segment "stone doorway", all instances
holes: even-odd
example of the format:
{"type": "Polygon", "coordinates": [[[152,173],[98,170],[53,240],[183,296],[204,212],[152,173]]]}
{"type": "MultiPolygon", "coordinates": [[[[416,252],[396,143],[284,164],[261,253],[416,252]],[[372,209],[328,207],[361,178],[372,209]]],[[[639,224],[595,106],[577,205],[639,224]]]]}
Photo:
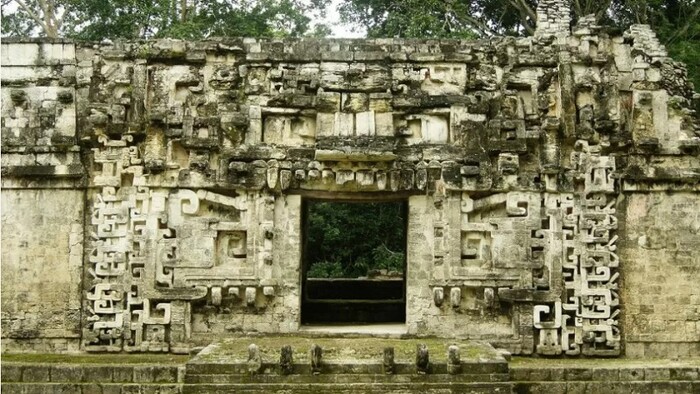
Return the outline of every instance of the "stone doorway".
{"type": "Polygon", "coordinates": [[[301,323],[305,325],[406,323],[406,257],[408,204],[406,200],[375,201],[349,200],[304,199],[302,206],[303,215],[302,294],[301,323]]]}

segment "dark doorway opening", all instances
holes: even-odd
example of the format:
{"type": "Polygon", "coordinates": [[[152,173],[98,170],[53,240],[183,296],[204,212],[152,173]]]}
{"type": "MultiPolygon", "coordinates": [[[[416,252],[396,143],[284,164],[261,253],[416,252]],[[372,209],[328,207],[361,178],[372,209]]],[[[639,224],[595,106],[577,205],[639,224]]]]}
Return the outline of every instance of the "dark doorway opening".
{"type": "Polygon", "coordinates": [[[301,323],[309,324],[405,323],[406,303],[406,250],[407,204],[405,200],[398,201],[367,202],[305,199],[303,206],[304,239],[303,258],[301,323]]]}

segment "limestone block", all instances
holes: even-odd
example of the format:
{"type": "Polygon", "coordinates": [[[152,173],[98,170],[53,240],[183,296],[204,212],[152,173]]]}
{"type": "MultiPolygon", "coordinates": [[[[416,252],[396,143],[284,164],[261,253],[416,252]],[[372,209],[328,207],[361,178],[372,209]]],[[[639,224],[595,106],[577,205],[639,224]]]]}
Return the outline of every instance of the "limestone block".
{"type": "Polygon", "coordinates": [[[12,67],[6,67],[2,77],[3,82],[7,83],[22,84],[26,84],[27,82],[31,82],[51,80],[56,80],[57,76],[53,67],[43,66],[16,66],[12,67]]]}
{"type": "Polygon", "coordinates": [[[336,112],[334,122],[334,130],[333,135],[343,137],[354,136],[355,132],[355,115],[351,113],[336,112]]]}
{"type": "Polygon", "coordinates": [[[389,93],[369,93],[369,109],[378,113],[392,112],[392,102],[393,96],[389,93]]]}
{"type": "Polygon", "coordinates": [[[368,111],[355,114],[356,134],[358,136],[375,136],[375,115],[373,111],[368,111]]]}
{"type": "Polygon", "coordinates": [[[439,115],[409,115],[406,118],[412,139],[420,142],[429,143],[446,143],[449,138],[449,118],[439,115]]]}
{"type": "Polygon", "coordinates": [[[374,118],[375,132],[377,136],[386,137],[390,137],[394,136],[394,131],[393,114],[390,112],[384,112],[382,113],[375,113],[374,118]]]}
{"type": "Polygon", "coordinates": [[[316,131],[316,135],[320,137],[336,136],[339,131],[336,127],[336,113],[318,113],[316,119],[317,130],[316,131]]]}
{"type": "Polygon", "coordinates": [[[300,146],[310,145],[314,143],[316,132],[316,119],[312,117],[302,116],[289,116],[265,115],[263,122],[263,142],[271,144],[294,146],[302,145],[300,146]]]}
{"type": "Polygon", "coordinates": [[[39,59],[40,45],[35,43],[22,43],[10,44],[4,43],[0,46],[2,49],[1,62],[4,67],[13,66],[32,65],[36,65],[39,59]]]}
{"type": "Polygon", "coordinates": [[[358,91],[369,92],[385,91],[390,85],[390,75],[388,69],[384,66],[378,64],[350,63],[322,62],[320,68],[321,72],[320,83],[320,87],[324,89],[333,91],[349,89],[358,91]]]}
{"type": "Polygon", "coordinates": [[[2,189],[2,221],[3,225],[2,240],[2,279],[3,337],[31,339],[48,338],[75,338],[79,335],[81,298],[80,277],[81,277],[83,228],[80,222],[85,204],[83,192],[76,190],[22,190],[2,189]],[[51,297],[45,297],[44,293],[36,290],[51,287],[51,297]]]}
{"type": "Polygon", "coordinates": [[[318,92],[317,94],[316,109],[320,112],[329,113],[333,113],[337,112],[341,110],[341,93],[335,92],[318,92]]]}
{"type": "Polygon", "coordinates": [[[341,106],[340,110],[343,112],[350,112],[354,113],[365,112],[369,109],[369,98],[368,94],[364,93],[343,93],[342,96],[341,106]]]}
{"type": "Polygon", "coordinates": [[[421,90],[430,95],[459,95],[463,93],[466,85],[467,73],[465,65],[461,64],[443,63],[439,65],[432,65],[428,66],[421,84],[421,90]]]}

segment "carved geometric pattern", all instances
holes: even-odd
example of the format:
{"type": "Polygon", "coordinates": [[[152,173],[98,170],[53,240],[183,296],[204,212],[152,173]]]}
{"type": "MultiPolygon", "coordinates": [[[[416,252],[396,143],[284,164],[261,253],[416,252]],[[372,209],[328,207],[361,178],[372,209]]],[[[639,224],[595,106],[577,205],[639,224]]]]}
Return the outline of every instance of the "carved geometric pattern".
{"type": "Polygon", "coordinates": [[[583,190],[575,195],[574,204],[562,204],[563,258],[560,269],[564,286],[561,290],[561,299],[552,303],[535,305],[533,309],[534,325],[537,335],[536,353],[546,355],[576,355],[607,356],[620,354],[620,335],[618,318],[620,313],[618,285],[619,271],[619,259],[616,253],[617,229],[615,184],[611,174],[614,169],[614,158],[601,156],[596,148],[584,144],[582,151],[575,153],[572,162],[576,163],[583,190]]]}
{"type": "MultiPolygon", "coordinates": [[[[219,305],[223,295],[237,295],[242,288],[254,299],[264,275],[256,271],[260,264],[271,264],[271,222],[273,197],[250,197],[262,202],[256,209],[260,218],[249,212],[249,197],[246,193],[230,196],[202,190],[152,188],[144,185],[148,179],[143,174],[143,163],[136,148],[129,145],[130,137],[115,141],[102,138],[103,148],[94,150],[97,172],[93,175],[94,185],[102,188],[94,197],[91,220],[93,246],[87,271],[87,292],[85,298],[87,314],[84,330],[84,344],[87,351],[115,351],[186,352],[191,322],[191,301],[208,298],[210,303],[219,305]],[[249,219],[256,222],[253,240],[249,233],[249,219]],[[130,185],[124,185],[124,179],[129,179],[130,185]]],[[[274,295],[274,289],[269,283],[261,291],[270,296],[274,295]]]]}

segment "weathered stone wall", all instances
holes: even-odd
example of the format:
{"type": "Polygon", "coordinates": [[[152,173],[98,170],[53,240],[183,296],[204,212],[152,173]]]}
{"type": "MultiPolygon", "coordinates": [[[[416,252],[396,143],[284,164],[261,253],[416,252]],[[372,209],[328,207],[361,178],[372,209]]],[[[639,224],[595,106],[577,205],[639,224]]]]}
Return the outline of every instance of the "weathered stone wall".
{"type": "MultiPolygon", "coordinates": [[[[700,130],[693,106],[698,103],[681,65],[672,61],[647,26],[635,26],[619,37],[583,19],[572,29],[558,17],[567,14],[563,1],[541,1],[538,14],[547,20],[534,37],[479,40],[272,40],[230,39],[190,42],[172,40],[91,44],[23,40],[2,42],[3,280],[21,271],[25,257],[31,273],[47,271],[40,244],[23,252],[20,239],[70,239],[56,248],[57,266],[75,267],[77,248],[83,248],[82,279],[40,274],[46,288],[81,287],[80,348],[89,351],[188,351],[191,344],[238,332],[291,332],[298,331],[301,301],[302,203],[305,198],[404,199],[409,209],[406,284],[406,332],[415,335],[454,336],[485,339],[519,354],[619,355],[627,342],[629,355],[678,354],[685,344],[698,348],[697,299],[698,270],[697,215],[700,173],[700,130]],[[83,241],[72,247],[78,230],[66,223],[82,223],[83,241]],[[640,269],[658,269],[658,284],[640,269]],[[667,289],[681,278],[689,285],[667,289]],[[30,219],[43,223],[38,229],[29,227],[30,219]],[[42,204],[25,203],[41,196],[42,204]]],[[[3,338],[11,338],[17,320],[38,321],[42,314],[13,300],[33,287],[19,284],[3,290],[3,338]]],[[[24,345],[49,337],[26,326],[24,345]]],[[[44,299],[36,289],[31,299],[44,299]]]]}
{"type": "Polygon", "coordinates": [[[82,261],[84,196],[81,190],[17,189],[3,189],[1,193],[2,199],[2,319],[3,349],[10,348],[50,351],[78,351],[81,325],[80,319],[82,291],[81,287],[82,261]]]}
{"type": "Polygon", "coordinates": [[[73,44],[33,42],[8,44],[3,43],[1,59],[2,67],[2,242],[2,348],[12,350],[61,352],[78,350],[80,346],[82,298],[83,246],[85,226],[85,190],[80,180],[84,168],[80,160],[80,147],[76,146],[75,55],[73,44]]]}
{"type": "Polygon", "coordinates": [[[623,264],[622,298],[625,312],[623,329],[626,339],[626,355],[640,357],[661,357],[671,355],[683,357],[700,355],[700,287],[698,283],[700,272],[700,193],[665,193],[651,192],[626,195],[625,237],[620,253],[623,264]]]}

